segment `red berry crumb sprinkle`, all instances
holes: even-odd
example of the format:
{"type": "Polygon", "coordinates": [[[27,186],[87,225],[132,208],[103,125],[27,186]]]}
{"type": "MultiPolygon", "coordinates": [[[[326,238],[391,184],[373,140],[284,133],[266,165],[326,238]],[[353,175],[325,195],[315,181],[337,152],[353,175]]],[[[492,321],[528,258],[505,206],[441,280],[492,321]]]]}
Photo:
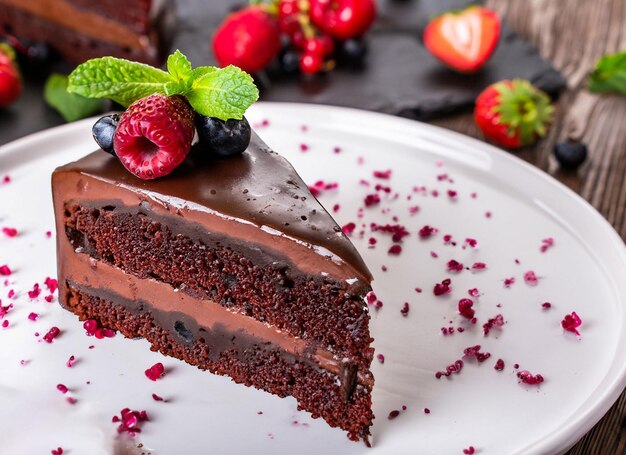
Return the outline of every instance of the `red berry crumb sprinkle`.
{"type": "Polygon", "coordinates": [[[577,329],[582,325],[582,319],[578,316],[576,312],[572,312],[571,314],[565,316],[561,322],[561,326],[567,331],[574,333],[579,336],[581,335],[577,329]]]}
{"type": "Polygon", "coordinates": [[[141,411],[131,410],[128,408],[121,409],[121,417],[113,416],[112,421],[114,423],[121,422],[117,429],[118,433],[122,433],[127,432],[130,436],[134,436],[141,431],[140,425],[141,423],[149,420],[146,411],[141,411]]]}
{"type": "Polygon", "coordinates": [[[504,323],[503,315],[499,314],[489,319],[488,320],[484,325],[483,323],[483,330],[484,336],[487,336],[490,332],[490,330],[494,327],[501,327],[505,324],[504,323]]]}
{"type": "Polygon", "coordinates": [[[491,355],[488,351],[484,353],[480,352],[481,346],[479,345],[475,345],[464,349],[464,356],[469,357],[475,357],[478,362],[481,363],[485,361],[491,357],[491,355]]]}
{"type": "Polygon", "coordinates": [[[18,232],[16,228],[8,227],[4,227],[3,226],[2,231],[7,237],[13,238],[11,237],[16,237],[18,234],[18,232]]]}
{"type": "Polygon", "coordinates": [[[435,296],[439,296],[447,294],[451,292],[451,289],[450,285],[451,283],[451,279],[447,278],[448,279],[445,279],[440,283],[435,284],[433,291],[435,296]]]}
{"type": "Polygon", "coordinates": [[[55,326],[54,326],[43,336],[43,340],[47,342],[48,343],[52,343],[55,338],[58,337],[61,332],[59,328],[55,326]]]}
{"type": "Polygon", "coordinates": [[[152,398],[156,401],[165,401],[162,397],[154,393],[152,393],[152,398]]]}
{"type": "Polygon", "coordinates": [[[366,196],[364,200],[364,203],[366,207],[370,207],[376,205],[380,203],[380,197],[378,194],[374,193],[366,196]]]}
{"type": "Polygon", "coordinates": [[[12,272],[8,265],[4,264],[5,265],[0,266],[0,275],[5,276],[9,276],[13,273],[12,272]]]}
{"type": "Polygon", "coordinates": [[[41,292],[41,288],[40,288],[38,283],[35,283],[32,290],[28,291],[28,295],[30,299],[34,299],[38,297],[39,296],[41,292]]]}
{"type": "Polygon", "coordinates": [[[392,171],[393,170],[389,169],[385,171],[379,171],[377,170],[373,172],[373,175],[375,178],[387,180],[390,179],[392,171]]]}
{"type": "Polygon", "coordinates": [[[394,244],[389,248],[388,253],[390,255],[398,255],[402,252],[402,248],[401,245],[397,244],[394,244]]]}
{"type": "Polygon", "coordinates": [[[504,287],[508,288],[512,286],[515,282],[515,278],[513,277],[509,277],[511,278],[506,278],[504,281],[504,287]]]}
{"type": "Polygon", "coordinates": [[[468,290],[468,294],[472,297],[479,297],[480,293],[478,289],[476,288],[472,288],[468,290]]]}
{"type": "Polygon", "coordinates": [[[466,455],[471,455],[475,454],[475,449],[473,446],[469,446],[468,448],[463,449],[463,454],[466,455]]]}
{"type": "Polygon", "coordinates": [[[377,353],[377,360],[382,364],[384,364],[385,360],[385,359],[384,355],[379,353],[378,355],[377,353]]]}
{"type": "Polygon", "coordinates": [[[539,374],[534,375],[527,370],[517,372],[517,376],[520,380],[520,382],[530,385],[537,385],[545,381],[544,380],[543,375],[539,374]]]}
{"type": "Polygon", "coordinates": [[[58,288],[58,283],[57,279],[46,277],[45,281],[44,282],[45,285],[48,289],[51,294],[55,292],[58,288]]]}
{"type": "Polygon", "coordinates": [[[356,225],[354,222],[350,222],[346,224],[342,227],[342,229],[343,233],[348,236],[352,235],[356,227],[356,225]]]}
{"type": "Polygon", "coordinates": [[[464,268],[463,264],[453,259],[451,259],[451,260],[447,262],[447,270],[450,271],[457,272],[461,272],[464,268]]]}
{"type": "Polygon", "coordinates": [[[32,321],[36,321],[39,316],[37,313],[33,312],[32,312],[28,315],[28,319],[32,321]]]}
{"type": "Polygon", "coordinates": [[[55,448],[57,449],[52,449],[51,451],[51,455],[63,455],[64,451],[63,448],[59,447],[55,448]]]}
{"type": "Polygon", "coordinates": [[[164,375],[165,371],[164,367],[162,363],[158,362],[151,367],[149,369],[145,370],[145,374],[150,380],[155,381],[160,378],[164,375]]]}
{"type": "Polygon", "coordinates": [[[404,302],[404,304],[400,312],[403,317],[407,317],[410,309],[409,304],[408,302],[404,302]]]}
{"type": "Polygon", "coordinates": [[[474,319],[475,311],[472,307],[474,303],[471,299],[463,298],[458,303],[458,310],[460,315],[468,319],[474,319]]]}
{"type": "Polygon", "coordinates": [[[540,248],[540,252],[543,253],[544,253],[550,248],[554,245],[554,239],[550,237],[542,240],[542,244],[540,248]]]}
{"type": "Polygon", "coordinates": [[[434,376],[438,379],[439,379],[443,376],[447,377],[454,373],[455,374],[459,374],[462,369],[465,363],[461,360],[459,359],[454,362],[454,363],[447,366],[445,371],[437,371],[434,376]]]}
{"type": "Polygon", "coordinates": [[[59,384],[55,387],[62,393],[65,394],[67,393],[69,389],[63,384],[59,384]]]}
{"type": "Polygon", "coordinates": [[[426,414],[430,414],[430,412],[431,412],[429,408],[424,408],[424,413],[426,414]]]}
{"type": "Polygon", "coordinates": [[[550,309],[552,305],[551,304],[550,302],[543,302],[545,303],[541,303],[543,304],[541,305],[544,310],[550,309]]]}
{"type": "Polygon", "coordinates": [[[424,225],[418,232],[419,237],[422,238],[426,238],[430,237],[434,235],[439,231],[435,228],[428,225],[424,225]]]}
{"type": "Polygon", "coordinates": [[[498,359],[495,364],[494,369],[498,371],[502,371],[504,369],[505,365],[504,361],[502,359],[498,359]]]}
{"type": "Polygon", "coordinates": [[[388,418],[389,420],[393,420],[394,419],[400,415],[400,411],[398,410],[393,410],[389,413],[388,418]]]}
{"type": "Polygon", "coordinates": [[[530,270],[531,271],[527,271],[524,275],[524,279],[527,285],[532,286],[536,286],[538,283],[538,278],[535,273],[534,271],[530,270]]]}
{"type": "Polygon", "coordinates": [[[71,368],[74,364],[76,361],[76,359],[74,355],[71,355],[66,363],[66,366],[69,368],[71,368]]]}
{"type": "Polygon", "coordinates": [[[476,262],[471,266],[472,270],[483,270],[487,268],[486,264],[482,262],[476,262]]]}

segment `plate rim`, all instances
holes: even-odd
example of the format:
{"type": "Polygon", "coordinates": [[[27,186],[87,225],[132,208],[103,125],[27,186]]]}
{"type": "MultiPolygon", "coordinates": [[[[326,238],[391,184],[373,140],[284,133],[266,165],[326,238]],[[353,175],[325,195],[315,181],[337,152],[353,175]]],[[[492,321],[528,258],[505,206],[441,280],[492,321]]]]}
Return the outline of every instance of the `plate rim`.
{"type": "MultiPolygon", "coordinates": [[[[415,120],[384,113],[368,111],[354,108],[317,104],[281,102],[265,102],[261,101],[254,104],[253,109],[299,111],[304,110],[334,112],[356,117],[366,118],[372,121],[380,120],[402,124],[415,131],[425,133],[429,137],[439,137],[484,153],[496,160],[512,165],[549,185],[566,197],[576,202],[578,209],[582,210],[604,229],[606,235],[604,240],[614,245],[621,260],[626,264],[626,245],[613,226],[583,197],[541,169],[512,154],[480,140],[442,127],[415,120]]],[[[527,448],[534,453],[564,453],[589,432],[615,403],[626,387],[626,355],[618,368],[619,374],[613,379],[594,404],[586,405],[587,409],[575,418],[564,423],[555,431],[532,443],[527,448]]],[[[0,146],[0,159],[27,147],[33,147],[46,142],[52,137],[61,137],[75,134],[79,131],[83,131],[101,116],[96,116],[42,130],[14,140],[0,146]]],[[[618,292],[617,297],[625,320],[626,301],[618,292]]],[[[620,352],[626,352],[626,346],[620,350],[619,345],[613,358],[618,360],[620,352]]],[[[626,337],[626,327],[623,320],[621,338],[626,337]]]]}

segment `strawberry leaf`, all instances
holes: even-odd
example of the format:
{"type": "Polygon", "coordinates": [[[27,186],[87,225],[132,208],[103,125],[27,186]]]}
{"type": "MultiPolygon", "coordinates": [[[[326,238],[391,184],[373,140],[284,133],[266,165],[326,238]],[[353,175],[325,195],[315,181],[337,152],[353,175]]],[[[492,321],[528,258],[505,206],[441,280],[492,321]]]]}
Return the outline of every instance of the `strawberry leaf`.
{"type": "Polygon", "coordinates": [[[591,92],[616,92],[626,95],[626,51],[609,55],[606,55],[599,59],[594,70],[589,77],[588,87],[591,92]]]}

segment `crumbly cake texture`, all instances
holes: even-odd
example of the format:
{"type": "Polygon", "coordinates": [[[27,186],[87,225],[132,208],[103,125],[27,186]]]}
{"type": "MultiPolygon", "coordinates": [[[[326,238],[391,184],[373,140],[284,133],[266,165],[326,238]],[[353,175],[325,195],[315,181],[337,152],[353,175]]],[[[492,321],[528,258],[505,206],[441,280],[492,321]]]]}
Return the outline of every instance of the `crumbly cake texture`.
{"type": "MultiPolygon", "coordinates": [[[[115,158],[99,152],[55,171],[53,178],[59,261],[59,301],[82,320],[92,319],[131,338],[142,337],[151,343],[152,349],[214,373],[230,376],[234,381],[281,396],[293,396],[303,410],[347,431],[350,438],[367,440],[372,420],[371,395],[374,379],[369,369],[373,356],[365,296],[371,289],[369,272],[347,238],[284,159],[269,151],[256,136],[241,160],[223,160],[220,165],[230,167],[231,177],[241,170],[249,192],[241,191],[241,213],[257,203],[266,208],[264,228],[220,214],[218,228],[211,227],[217,202],[211,203],[211,196],[223,189],[205,174],[214,170],[197,170],[198,175],[170,177],[172,187],[183,193],[177,179],[194,188],[193,199],[182,201],[174,195],[168,195],[179,207],[164,201],[166,195],[153,193],[168,186],[161,182],[141,182],[126,172],[115,158]],[[271,185],[273,205],[289,204],[287,210],[267,213],[268,201],[249,197],[268,179],[286,179],[288,186],[271,185]],[[304,238],[306,226],[313,227],[309,238],[304,238]],[[287,224],[281,235],[274,227],[287,224]],[[255,167],[247,166],[247,158],[259,164],[255,167]],[[303,226],[293,226],[298,219],[303,226]]],[[[247,218],[258,215],[255,206],[247,218]]],[[[191,165],[186,171],[205,168],[191,165]]],[[[224,169],[213,171],[225,176],[224,169]]]]}

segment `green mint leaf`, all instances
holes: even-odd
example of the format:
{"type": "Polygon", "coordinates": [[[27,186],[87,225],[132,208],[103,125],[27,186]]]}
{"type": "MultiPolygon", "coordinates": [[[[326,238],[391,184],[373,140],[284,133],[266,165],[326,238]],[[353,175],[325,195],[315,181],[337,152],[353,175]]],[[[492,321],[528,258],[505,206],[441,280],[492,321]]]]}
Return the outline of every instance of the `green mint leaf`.
{"type": "Polygon", "coordinates": [[[588,85],[589,90],[593,92],[617,92],[626,95],[626,51],[622,51],[614,54],[604,56],[599,59],[594,70],[590,75],[588,85]]]}
{"type": "Polygon", "coordinates": [[[109,98],[126,107],[139,99],[155,93],[165,93],[165,83],[175,80],[173,76],[166,72],[148,65],[112,57],[103,57],[90,60],[80,65],[70,74],[69,79],[68,91],[88,98],[109,98]]]}
{"type": "Polygon", "coordinates": [[[103,108],[102,100],[96,99],[91,99],[75,94],[67,92],[68,80],[67,76],[55,73],[50,75],[45,85],[44,92],[45,101],[52,107],[59,112],[66,122],[74,121],[102,112],[103,108]]]}
{"type": "Polygon", "coordinates": [[[229,66],[222,69],[207,67],[198,67],[191,73],[189,90],[185,94],[195,111],[205,116],[216,117],[223,120],[234,119],[241,119],[247,108],[258,99],[259,92],[251,76],[235,66],[229,66]]]}
{"type": "Polygon", "coordinates": [[[167,68],[169,73],[175,78],[179,80],[187,80],[189,76],[192,71],[192,67],[190,62],[184,54],[178,50],[177,50],[168,57],[167,64],[167,68]]]}

